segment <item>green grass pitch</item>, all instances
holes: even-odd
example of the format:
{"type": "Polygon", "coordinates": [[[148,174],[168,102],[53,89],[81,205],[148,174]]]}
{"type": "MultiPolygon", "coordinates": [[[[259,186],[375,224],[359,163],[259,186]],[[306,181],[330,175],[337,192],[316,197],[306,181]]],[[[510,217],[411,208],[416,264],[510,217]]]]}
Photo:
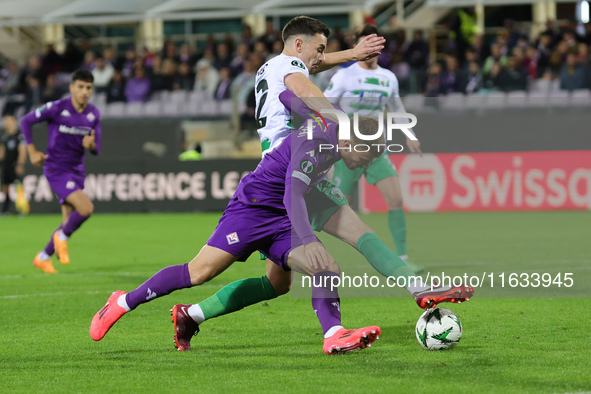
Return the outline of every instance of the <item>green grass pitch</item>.
{"type": "MultiPolygon", "coordinates": [[[[204,323],[191,352],[177,352],[173,345],[173,329],[168,310],[176,303],[194,303],[206,298],[232,280],[264,274],[264,264],[256,256],[245,263],[238,263],[204,286],[183,290],[145,304],[122,318],[102,341],[94,343],[88,335],[90,320],[113,290],[131,290],[164,266],[187,262],[197,253],[215,227],[219,214],[194,213],[186,214],[95,214],[70,241],[71,265],[63,266],[53,259],[59,275],[47,275],[33,268],[32,261],[60,220],[57,215],[0,218],[0,392],[225,392],[231,391],[310,392],[544,392],[551,393],[591,391],[591,315],[587,309],[589,298],[561,298],[560,290],[551,298],[509,298],[500,290],[498,298],[479,297],[478,289],[471,302],[448,306],[461,318],[465,332],[459,345],[451,351],[431,352],[421,349],[413,330],[421,311],[404,291],[396,288],[394,298],[346,298],[342,300],[343,323],[347,328],[373,324],[381,325],[383,334],[372,348],[339,356],[323,355],[321,330],[308,299],[285,296],[204,323]]],[[[589,254],[590,212],[515,213],[450,213],[408,214],[409,254],[431,272],[451,272],[576,272],[575,282],[587,281],[591,259],[589,254]]],[[[364,258],[347,245],[322,237],[338,262],[364,265],[364,258]]],[[[393,246],[383,215],[361,215],[389,245],[393,246]]]]}

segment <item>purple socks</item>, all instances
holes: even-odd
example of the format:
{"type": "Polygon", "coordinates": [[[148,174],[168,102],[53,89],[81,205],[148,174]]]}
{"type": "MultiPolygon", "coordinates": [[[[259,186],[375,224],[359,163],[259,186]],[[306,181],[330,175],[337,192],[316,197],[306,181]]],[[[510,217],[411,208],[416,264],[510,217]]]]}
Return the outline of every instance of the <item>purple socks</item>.
{"type": "Polygon", "coordinates": [[[312,278],[312,305],[322,327],[323,333],[326,333],[331,328],[335,326],[341,325],[340,298],[339,299],[337,287],[331,291],[331,280],[333,276],[338,276],[336,273],[327,271],[316,273],[312,278]]]}
{"type": "Polygon", "coordinates": [[[53,241],[53,235],[57,232],[58,232],[62,227],[61,223],[58,227],[52,234],[49,241],[43,250],[48,256],[52,256],[55,252],[55,249],[53,241]]]}
{"type": "Polygon", "coordinates": [[[126,295],[126,301],[131,311],[139,305],[155,298],[169,294],[174,291],[180,289],[187,288],[192,286],[191,281],[187,264],[170,266],[163,269],[158,272],[137,288],[126,295]]]}
{"type": "Polygon", "coordinates": [[[83,216],[77,211],[73,211],[69,216],[67,222],[62,228],[63,233],[68,237],[82,225],[89,217],[83,216]]]}

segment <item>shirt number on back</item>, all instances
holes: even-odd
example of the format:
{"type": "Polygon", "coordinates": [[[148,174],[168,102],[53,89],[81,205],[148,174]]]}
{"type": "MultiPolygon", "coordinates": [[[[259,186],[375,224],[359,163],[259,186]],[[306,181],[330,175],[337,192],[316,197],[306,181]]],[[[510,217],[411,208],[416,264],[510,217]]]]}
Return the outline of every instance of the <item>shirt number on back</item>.
{"type": "Polygon", "coordinates": [[[263,93],[259,101],[259,104],[256,113],[256,117],[258,125],[258,128],[263,128],[266,124],[266,117],[260,118],[260,114],[265,103],[267,97],[268,83],[266,79],[262,79],[256,86],[256,91],[257,93],[262,91],[263,93]]]}

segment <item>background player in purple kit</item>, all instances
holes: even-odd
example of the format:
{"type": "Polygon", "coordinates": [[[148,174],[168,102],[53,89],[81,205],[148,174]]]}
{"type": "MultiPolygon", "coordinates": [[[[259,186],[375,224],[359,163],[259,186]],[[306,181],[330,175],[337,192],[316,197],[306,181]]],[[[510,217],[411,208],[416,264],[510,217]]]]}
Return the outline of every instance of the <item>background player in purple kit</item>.
{"type": "MultiPolygon", "coordinates": [[[[376,145],[368,152],[338,150],[362,142],[356,135],[348,140],[337,140],[337,124],[330,123],[327,130],[314,129],[314,139],[308,140],[306,133],[292,133],[275,149],[266,155],[254,171],[242,179],[234,196],[224,212],[215,231],[196,257],[190,263],[164,268],[130,293],[119,291],[113,293],[103,308],[97,312],[91,322],[90,335],[96,341],[101,340],[118,319],[141,304],[176,290],[203,284],[221,273],[236,261],[245,259],[254,251],[259,250],[277,264],[276,270],[283,272],[293,270],[313,277],[312,303],[324,333],[324,352],[328,354],[347,352],[367,347],[380,336],[380,327],[373,326],[352,330],[345,330],[341,324],[340,300],[337,289],[331,288],[332,278],[340,273],[340,268],[315,235],[308,219],[305,195],[320,182],[333,164],[342,158],[352,169],[366,166],[381,154],[376,145]],[[321,144],[332,147],[322,149],[321,144]]],[[[191,318],[181,321],[177,320],[176,305],[172,315],[175,326],[175,342],[179,350],[190,350],[190,339],[198,328],[196,321],[189,325],[191,318]]],[[[365,135],[374,135],[378,129],[378,121],[372,118],[366,117],[359,120],[359,127],[365,135]]],[[[275,294],[274,276],[270,274],[268,286],[269,293],[275,294]]],[[[186,317],[191,313],[189,305],[180,305],[186,317]]],[[[282,275],[276,275],[282,280],[282,275]]]]}
{"type": "Polygon", "coordinates": [[[72,75],[70,87],[71,96],[53,102],[49,102],[23,117],[21,121],[21,129],[27,143],[27,148],[31,162],[35,166],[44,166],[44,174],[53,190],[59,197],[63,216],[61,224],[53,233],[48,243],[43,250],[36,255],[33,265],[47,273],[56,273],[51,261],[51,255],[56,251],[61,264],[70,263],[67,240],[92,214],[94,207],[87,195],[83,193],[85,176],[84,156],[87,149],[93,154],[99,154],[101,137],[100,115],[98,109],[88,102],[93,90],[93,75],[87,70],[76,70],[72,75]],[[49,140],[46,154],[38,150],[33,143],[32,132],[32,124],[47,121],[49,140]]]}

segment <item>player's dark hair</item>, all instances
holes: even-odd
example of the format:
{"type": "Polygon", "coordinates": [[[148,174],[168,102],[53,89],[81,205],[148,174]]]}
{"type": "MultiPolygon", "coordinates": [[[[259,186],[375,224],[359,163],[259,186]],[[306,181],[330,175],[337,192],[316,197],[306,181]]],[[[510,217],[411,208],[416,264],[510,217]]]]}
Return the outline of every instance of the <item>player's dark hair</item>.
{"type": "MultiPolygon", "coordinates": [[[[385,138],[384,133],[379,137],[374,140],[368,141],[362,140],[354,133],[352,133],[351,140],[354,145],[363,144],[370,144],[370,151],[373,157],[376,158],[380,157],[384,151],[383,146],[380,151],[380,148],[378,145],[385,145],[385,138]]],[[[373,117],[369,116],[359,116],[358,123],[359,133],[365,136],[375,135],[379,128],[379,124],[377,119],[373,117]]]]}
{"type": "Polygon", "coordinates": [[[298,16],[289,21],[282,30],[282,39],[284,43],[292,36],[301,35],[313,36],[316,34],[323,34],[327,39],[330,35],[330,29],[322,22],[314,18],[306,16],[298,16]]]}
{"type": "Polygon", "coordinates": [[[355,34],[355,41],[358,41],[360,37],[364,37],[373,34],[377,34],[379,37],[381,34],[377,26],[372,24],[366,24],[362,29],[358,30],[355,34]]]}
{"type": "Polygon", "coordinates": [[[75,83],[75,81],[79,80],[85,82],[93,83],[94,82],[94,78],[91,72],[86,70],[80,69],[78,69],[73,72],[71,80],[71,83],[75,83]]]}

